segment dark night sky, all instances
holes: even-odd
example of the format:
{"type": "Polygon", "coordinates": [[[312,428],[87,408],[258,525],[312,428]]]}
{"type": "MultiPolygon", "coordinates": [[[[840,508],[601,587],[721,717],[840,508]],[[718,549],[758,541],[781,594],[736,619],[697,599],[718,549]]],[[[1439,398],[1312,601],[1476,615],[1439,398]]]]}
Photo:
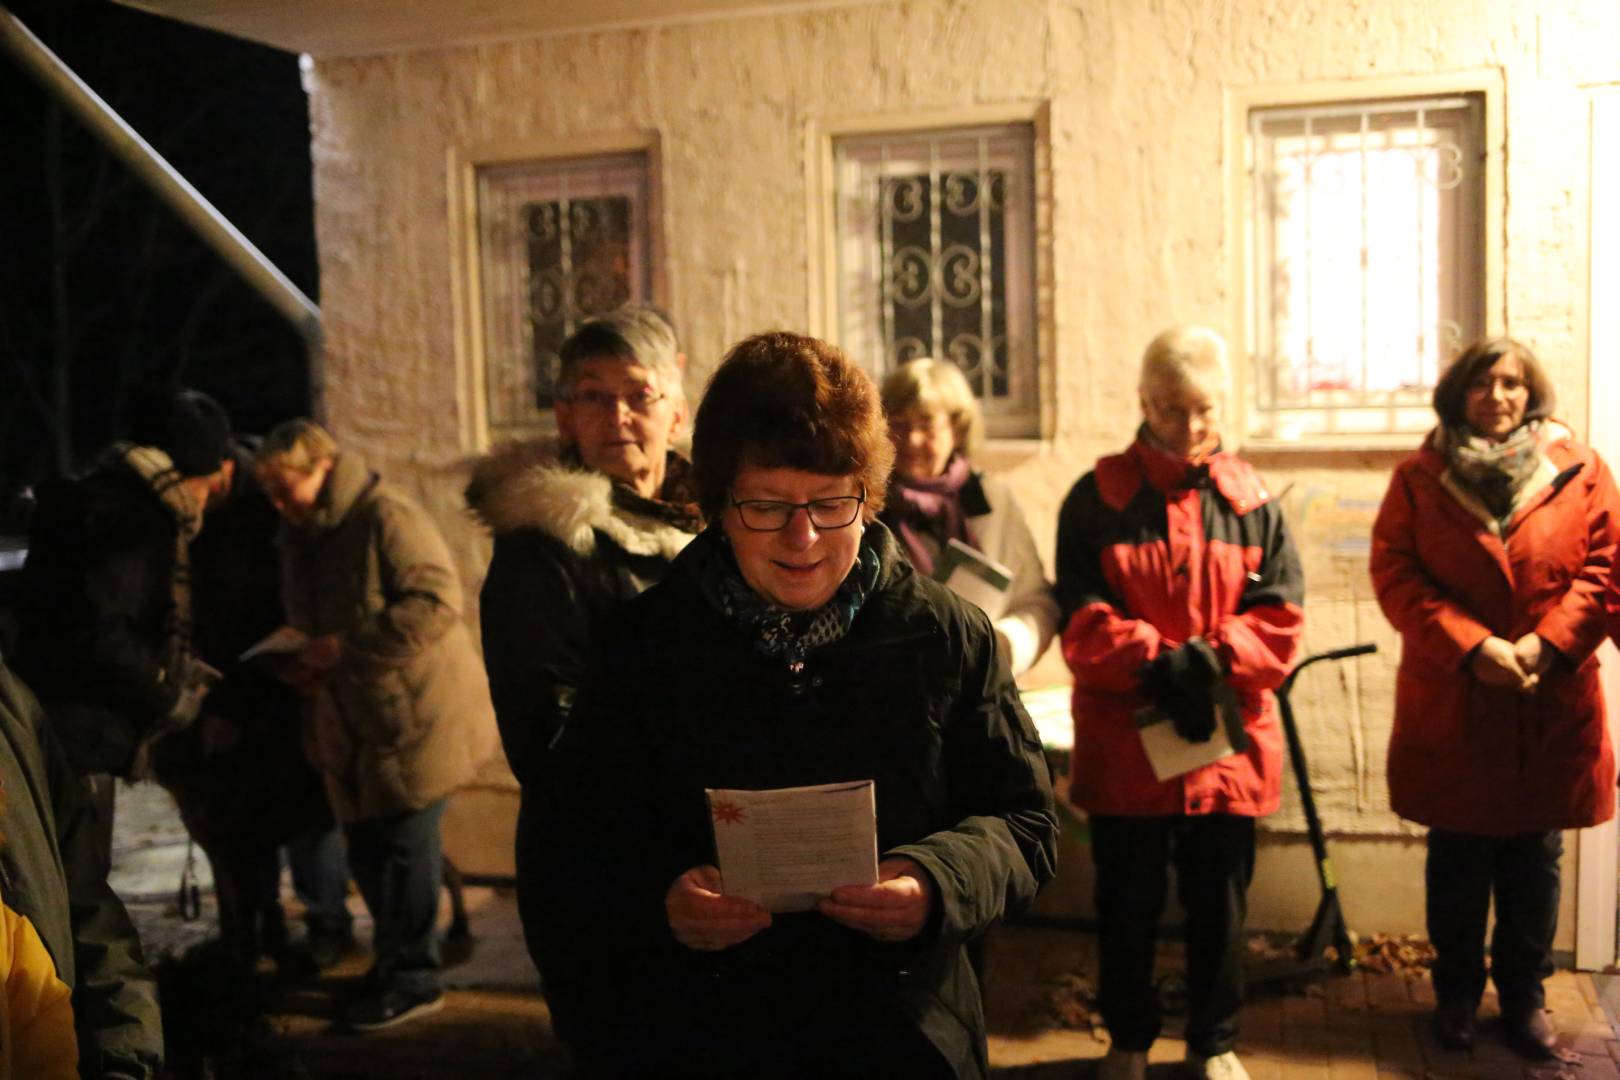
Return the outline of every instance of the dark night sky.
{"type": "MultiPolygon", "coordinates": [[[[229,269],[8,58],[0,53],[0,498],[57,470],[57,435],[66,430],[75,468],[121,433],[130,401],[155,387],[190,385],[211,393],[228,409],[240,431],[255,431],[308,411],[308,374],[302,341],[290,325],[229,269]],[[53,374],[64,359],[71,378],[70,417],[54,406],[53,374]]],[[[3,0],[7,7],[75,70],[306,293],[318,301],[311,201],[307,111],[296,56],[142,14],[97,0],[3,0]]]]}

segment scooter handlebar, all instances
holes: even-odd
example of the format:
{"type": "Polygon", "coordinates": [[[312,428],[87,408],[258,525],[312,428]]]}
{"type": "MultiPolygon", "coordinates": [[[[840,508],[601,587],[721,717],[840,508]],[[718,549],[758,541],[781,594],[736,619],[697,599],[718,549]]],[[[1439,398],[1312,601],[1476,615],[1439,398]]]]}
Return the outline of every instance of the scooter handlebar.
{"type": "Polygon", "coordinates": [[[1310,655],[1298,662],[1290,672],[1279,689],[1282,695],[1286,696],[1300,672],[1310,665],[1325,661],[1335,661],[1374,653],[1378,652],[1378,644],[1370,642],[1357,644],[1310,655]]]}

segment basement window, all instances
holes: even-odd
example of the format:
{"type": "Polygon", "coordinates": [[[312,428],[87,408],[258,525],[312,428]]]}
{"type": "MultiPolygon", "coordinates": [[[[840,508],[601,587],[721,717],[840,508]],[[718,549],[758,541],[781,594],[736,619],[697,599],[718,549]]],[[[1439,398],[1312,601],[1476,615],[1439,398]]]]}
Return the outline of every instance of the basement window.
{"type": "Polygon", "coordinates": [[[835,178],[836,320],[841,344],[880,379],[901,363],[923,356],[952,361],[961,369],[979,400],[990,437],[1021,438],[1039,435],[1039,378],[1036,327],[1033,126],[1027,122],[910,133],[842,136],[832,140],[835,178]]]}
{"type": "Polygon", "coordinates": [[[1483,331],[1485,321],[1484,130],[1483,95],[1463,95],[1251,110],[1247,116],[1251,158],[1247,280],[1253,363],[1248,381],[1248,435],[1262,440],[1295,441],[1423,432],[1434,424],[1429,395],[1444,364],[1483,331]]]}
{"type": "Polygon", "coordinates": [[[648,160],[643,152],[478,167],[476,180],[478,256],[487,417],[492,434],[526,431],[547,424],[554,399],[559,346],[582,322],[630,302],[645,302],[651,298],[648,160]]]}

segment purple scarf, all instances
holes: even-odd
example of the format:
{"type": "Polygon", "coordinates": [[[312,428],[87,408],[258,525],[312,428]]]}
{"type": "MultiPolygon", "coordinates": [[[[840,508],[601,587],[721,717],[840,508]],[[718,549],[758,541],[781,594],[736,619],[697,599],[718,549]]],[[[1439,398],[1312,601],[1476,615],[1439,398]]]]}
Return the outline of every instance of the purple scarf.
{"type": "Polygon", "coordinates": [[[897,536],[914,566],[923,575],[932,575],[935,564],[934,551],[943,549],[949,540],[954,538],[976,549],[978,545],[961,506],[960,492],[972,474],[967,459],[954,454],[941,475],[922,481],[907,479],[896,474],[892,480],[884,519],[897,536]]]}

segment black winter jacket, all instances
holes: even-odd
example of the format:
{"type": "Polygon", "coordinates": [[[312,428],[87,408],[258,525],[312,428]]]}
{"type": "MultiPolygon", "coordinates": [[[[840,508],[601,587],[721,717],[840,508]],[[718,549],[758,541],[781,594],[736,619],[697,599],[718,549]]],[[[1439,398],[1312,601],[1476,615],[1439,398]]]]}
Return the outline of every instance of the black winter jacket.
{"type": "Polygon", "coordinates": [[[180,692],[160,663],[171,604],[176,525],[172,515],[142,478],[120,461],[107,461],[85,476],[42,487],[34,516],[22,586],[21,621],[16,668],[44,703],[72,763],[84,772],[123,772],[129,768],[141,737],[173,708],[180,692]]]}
{"type": "MultiPolygon", "coordinates": [[[[629,605],[544,771],[538,844],[540,896],[528,912],[557,1033],[584,1055],[633,1072],[776,1075],[798,1063],[833,1060],[859,1071],[869,1051],[926,1038],[949,1075],[976,1077],[988,1072],[981,1000],[962,945],[1005,912],[1023,907],[1052,875],[1057,826],[1042,749],[983,613],[915,573],[886,529],[875,523],[882,573],[846,637],[812,654],[800,674],[760,654],[701,595],[692,549],[676,560],[663,582],[629,605]],[[918,940],[885,945],[814,913],[776,915],[770,927],[739,946],[716,953],[692,951],[674,941],[664,909],[664,895],[679,874],[715,860],[705,787],[763,789],[874,779],[880,857],[907,856],[925,868],[935,884],[935,913],[918,940]]],[[[716,527],[693,544],[722,544],[716,527]]]]}
{"type": "Polygon", "coordinates": [[[598,642],[624,604],[655,583],[692,536],[670,524],[626,511],[615,504],[609,478],[559,462],[554,444],[539,441],[506,445],[478,463],[467,491],[468,507],[494,534],[494,552],[480,595],[480,618],[485,664],[504,750],[516,778],[526,784],[540,755],[568,715],[598,642]]]}

